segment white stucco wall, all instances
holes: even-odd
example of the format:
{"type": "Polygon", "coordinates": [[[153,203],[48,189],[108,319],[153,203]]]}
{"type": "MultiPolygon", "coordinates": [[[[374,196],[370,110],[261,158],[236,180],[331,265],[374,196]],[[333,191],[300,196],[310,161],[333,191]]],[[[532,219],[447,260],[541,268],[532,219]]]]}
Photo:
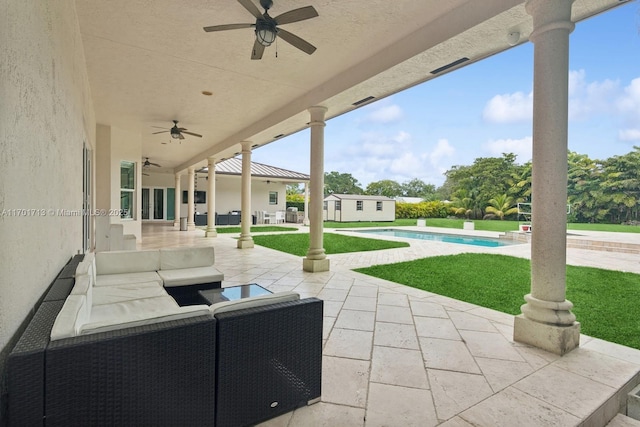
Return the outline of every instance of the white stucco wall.
{"type": "Polygon", "coordinates": [[[109,214],[110,224],[123,224],[123,234],[134,234],[137,240],[141,241],[141,203],[142,173],[141,142],[141,136],[139,132],[134,132],[111,126],[98,125],[96,131],[97,139],[96,162],[96,176],[97,208],[104,210],[109,214]],[[120,207],[120,169],[122,161],[132,162],[136,164],[136,191],[134,219],[122,219],[116,214],[120,207]]]}
{"type": "MultiPolygon", "coordinates": [[[[273,212],[286,209],[286,184],[272,181],[267,184],[265,178],[252,178],[252,214],[258,210],[273,212]],[[269,191],[278,191],[278,205],[269,205],[269,191]]],[[[221,213],[227,213],[234,210],[241,210],[241,177],[218,174],[216,178],[216,212],[221,213]]],[[[148,175],[142,177],[142,187],[150,187],[173,188],[175,184],[175,175],[165,173],[155,173],[145,170],[148,175]]],[[[196,190],[207,192],[209,183],[201,173],[197,180],[196,190]]],[[[182,191],[188,191],[188,175],[184,174],[181,178],[181,190],[177,195],[182,201],[182,191]]],[[[196,203],[195,211],[201,213],[207,213],[208,207],[207,203],[201,204],[196,203]]],[[[180,216],[185,217],[187,213],[187,204],[181,203],[181,209],[180,216]]],[[[207,193],[207,201],[209,196],[207,193]]]]}
{"type": "Polygon", "coordinates": [[[339,211],[335,209],[336,201],[341,199],[332,196],[325,197],[327,204],[327,209],[323,211],[323,219],[326,221],[347,222],[370,221],[395,221],[395,201],[391,200],[386,200],[382,201],[382,211],[377,211],[377,200],[363,200],[363,210],[357,211],[357,200],[347,199],[341,200],[341,208],[339,211]]]}
{"type": "Polygon", "coordinates": [[[0,202],[0,212],[5,212],[0,219],[0,351],[4,350],[11,338],[63,266],[75,254],[82,249],[82,216],[55,215],[55,209],[82,210],[82,165],[83,141],[94,148],[95,121],[75,7],[75,2],[68,0],[43,1],[5,0],[0,3],[0,202]],[[38,214],[11,214],[13,209],[44,209],[38,214]]]}
{"type": "Polygon", "coordinates": [[[154,187],[175,188],[175,175],[167,173],[156,173],[152,172],[152,166],[151,169],[144,169],[143,172],[148,175],[142,176],[142,183],[144,187],[154,187]]]}

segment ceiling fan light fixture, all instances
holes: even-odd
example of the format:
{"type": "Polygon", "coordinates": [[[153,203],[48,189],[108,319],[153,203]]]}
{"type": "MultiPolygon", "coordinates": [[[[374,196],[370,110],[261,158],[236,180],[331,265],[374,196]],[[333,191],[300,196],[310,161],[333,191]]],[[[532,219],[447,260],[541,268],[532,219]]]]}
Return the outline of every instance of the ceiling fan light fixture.
{"type": "Polygon", "coordinates": [[[266,22],[258,22],[256,26],[255,34],[257,39],[260,44],[266,47],[270,46],[274,42],[276,38],[277,31],[274,25],[272,25],[266,22]]]}
{"type": "Polygon", "coordinates": [[[180,137],[180,133],[177,133],[171,132],[171,138],[175,139],[179,139],[180,137]]]}

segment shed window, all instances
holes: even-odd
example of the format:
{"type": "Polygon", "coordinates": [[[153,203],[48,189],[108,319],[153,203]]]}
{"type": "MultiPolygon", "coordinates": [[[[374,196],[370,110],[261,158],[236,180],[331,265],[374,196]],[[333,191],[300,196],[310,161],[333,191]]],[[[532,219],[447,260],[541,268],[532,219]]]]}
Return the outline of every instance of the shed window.
{"type": "Polygon", "coordinates": [[[335,210],[341,210],[341,201],[336,201],[335,204],[335,210]]]}
{"type": "Polygon", "coordinates": [[[324,201],[323,204],[323,210],[326,210],[324,211],[328,210],[328,201],[324,201]]]}
{"type": "Polygon", "coordinates": [[[376,210],[378,211],[382,211],[383,209],[383,202],[379,201],[377,202],[376,203],[376,210]]]}
{"type": "Polygon", "coordinates": [[[363,201],[357,201],[356,204],[356,210],[358,211],[362,211],[363,209],[363,201]]]}

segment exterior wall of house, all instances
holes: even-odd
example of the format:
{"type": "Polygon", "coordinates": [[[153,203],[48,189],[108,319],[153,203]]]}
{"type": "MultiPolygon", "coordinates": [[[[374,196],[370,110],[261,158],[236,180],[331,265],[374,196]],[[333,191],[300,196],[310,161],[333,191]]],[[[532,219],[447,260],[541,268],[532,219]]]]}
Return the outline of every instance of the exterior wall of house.
{"type": "Polygon", "coordinates": [[[363,208],[361,211],[357,210],[357,200],[349,199],[341,199],[341,210],[335,210],[335,204],[339,199],[330,196],[324,199],[327,203],[327,208],[324,212],[324,219],[327,221],[348,222],[369,221],[395,221],[395,201],[391,200],[386,200],[382,201],[382,211],[377,210],[377,200],[362,200],[363,204],[363,208]]]}
{"type": "MultiPolygon", "coordinates": [[[[257,210],[264,210],[269,212],[273,212],[277,210],[284,210],[286,205],[286,186],[282,184],[271,183],[267,185],[261,182],[257,178],[252,180],[251,194],[252,214],[257,210]],[[278,191],[278,205],[269,205],[269,191],[278,191]]],[[[241,210],[241,179],[239,176],[217,175],[216,190],[216,199],[215,204],[217,212],[222,214],[237,210],[241,210]]],[[[198,178],[198,191],[206,191],[207,185],[206,180],[198,178]],[[204,184],[200,185],[201,180],[204,184]]],[[[206,213],[208,208],[206,204],[196,204],[196,212],[206,213]]],[[[181,209],[181,215],[185,216],[187,212],[187,204],[182,204],[181,209]]],[[[183,190],[188,190],[188,183],[183,177],[181,184],[183,190]]],[[[209,196],[207,193],[207,201],[209,196]]]]}
{"type": "MultiPolygon", "coordinates": [[[[95,153],[95,119],[74,1],[40,1],[6,0],[0,3],[0,16],[4,17],[0,30],[0,83],[0,97],[3,106],[0,110],[0,213],[0,295],[0,374],[4,367],[4,361],[23,323],[65,263],[83,248],[83,142],[95,153]],[[66,215],[62,212],[79,212],[79,215],[66,215]]],[[[4,391],[0,378],[0,394],[4,391]]]]}
{"type": "MultiPolygon", "coordinates": [[[[252,178],[252,215],[258,210],[273,212],[286,209],[286,184],[279,182],[267,182],[262,178],[252,178]],[[277,192],[278,203],[274,205],[269,203],[269,193],[273,191],[277,192]]],[[[241,177],[216,174],[216,211],[221,214],[241,209],[241,177]]],[[[175,178],[173,174],[161,173],[155,173],[147,171],[148,176],[142,177],[143,187],[152,187],[173,188],[175,184],[175,178]]],[[[208,184],[204,174],[198,176],[196,190],[207,192],[208,184]]],[[[195,212],[203,214],[208,212],[208,203],[195,203],[195,212]]],[[[182,191],[188,191],[188,177],[185,173],[181,179],[181,191],[179,197],[182,198],[182,191]]],[[[182,202],[180,216],[187,216],[187,204],[182,202]]],[[[207,193],[207,201],[209,196],[207,193]]]]}
{"type": "Polygon", "coordinates": [[[98,195],[96,201],[96,208],[101,209],[107,212],[111,224],[123,224],[123,234],[134,234],[137,240],[141,241],[141,203],[142,173],[141,140],[141,133],[133,132],[110,126],[98,125],[96,129],[97,148],[96,153],[96,191],[98,195]],[[132,162],[136,164],[135,197],[135,202],[133,219],[121,219],[117,213],[121,207],[120,200],[120,169],[122,161],[132,162]]]}

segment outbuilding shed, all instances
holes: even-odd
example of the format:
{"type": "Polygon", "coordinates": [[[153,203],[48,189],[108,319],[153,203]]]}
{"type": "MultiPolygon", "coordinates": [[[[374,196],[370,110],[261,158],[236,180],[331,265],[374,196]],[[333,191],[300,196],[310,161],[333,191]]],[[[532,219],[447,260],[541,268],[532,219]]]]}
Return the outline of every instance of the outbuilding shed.
{"type": "Polygon", "coordinates": [[[325,221],[347,222],[368,221],[395,221],[395,200],[384,196],[357,195],[347,194],[333,194],[324,198],[324,206],[323,217],[325,221]]]}

